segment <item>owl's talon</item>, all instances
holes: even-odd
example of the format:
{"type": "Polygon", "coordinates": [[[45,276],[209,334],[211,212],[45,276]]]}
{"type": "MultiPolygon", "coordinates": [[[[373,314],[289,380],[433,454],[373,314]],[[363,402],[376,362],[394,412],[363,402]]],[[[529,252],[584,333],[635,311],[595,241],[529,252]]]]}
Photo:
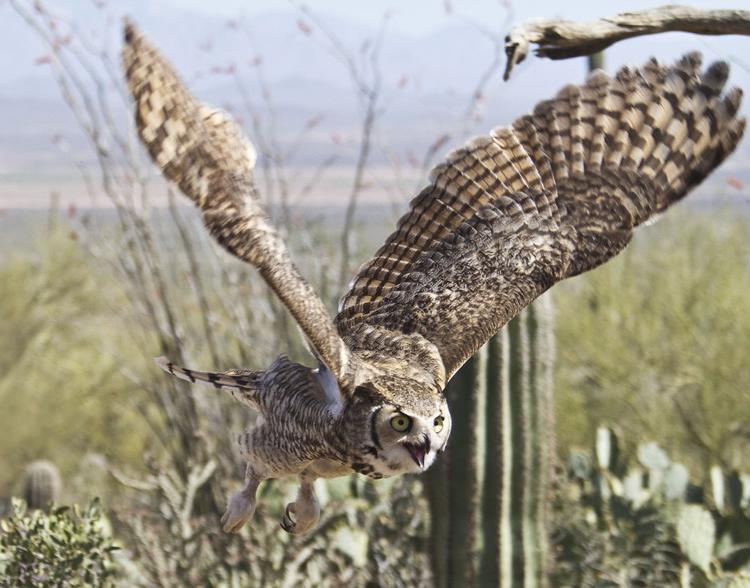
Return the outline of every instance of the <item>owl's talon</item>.
{"type": "Polygon", "coordinates": [[[295,520],[294,509],[294,503],[289,503],[286,508],[281,522],[281,527],[287,532],[292,534],[296,534],[297,521],[295,520]]]}
{"type": "Polygon", "coordinates": [[[312,488],[312,481],[303,481],[300,487],[297,497],[295,501],[287,505],[281,522],[281,527],[290,534],[299,534],[307,532],[318,522],[320,515],[320,507],[312,488]]]}
{"type": "Polygon", "coordinates": [[[226,510],[221,519],[222,527],[225,532],[230,533],[238,533],[245,524],[253,515],[256,507],[256,498],[255,496],[259,481],[255,479],[249,479],[244,488],[233,495],[230,499],[226,510]]]}

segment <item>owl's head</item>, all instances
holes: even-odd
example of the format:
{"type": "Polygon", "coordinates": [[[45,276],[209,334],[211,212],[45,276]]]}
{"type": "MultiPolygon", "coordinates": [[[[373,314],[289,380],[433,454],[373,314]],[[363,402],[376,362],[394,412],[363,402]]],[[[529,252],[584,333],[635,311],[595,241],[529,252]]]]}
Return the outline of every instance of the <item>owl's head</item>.
{"type": "Polygon", "coordinates": [[[439,453],[445,449],[451,428],[451,417],[445,397],[435,390],[415,380],[390,375],[375,377],[368,382],[357,386],[354,393],[360,417],[357,429],[366,467],[362,468],[362,473],[386,477],[404,473],[419,473],[429,468],[439,453]]]}

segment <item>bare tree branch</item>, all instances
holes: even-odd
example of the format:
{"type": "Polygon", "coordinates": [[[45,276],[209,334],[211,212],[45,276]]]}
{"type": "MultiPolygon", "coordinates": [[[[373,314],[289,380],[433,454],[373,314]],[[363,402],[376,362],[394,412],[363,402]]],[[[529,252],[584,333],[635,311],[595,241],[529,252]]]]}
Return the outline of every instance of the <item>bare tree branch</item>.
{"type": "Polygon", "coordinates": [[[593,54],[623,39],[666,32],[687,32],[705,35],[724,35],[729,34],[750,35],[750,10],[701,10],[679,5],[669,5],[643,11],[622,13],[612,17],[581,23],[563,20],[534,19],[524,22],[512,29],[505,39],[505,50],[507,58],[504,80],[508,80],[514,66],[527,58],[530,43],[536,45],[535,55],[557,60],[593,54]]]}
{"type": "Polygon", "coordinates": [[[380,60],[389,14],[384,14],[374,36],[365,40],[360,49],[360,62],[335,33],[326,26],[325,22],[306,6],[302,5],[299,9],[323,34],[328,42],[328,50],[344,65],[358,95],[363,112],[359,146],[353,181],[344,216],[344,224],[341,235],[341,258],[339,278],[339,287],[344,287],[351,273],[352,236],[359,196],[365,186],[365,177],[372,147],[374,128],[378,119],[384,112],[382,105],[382,95],[383,83],[380,60]]]}

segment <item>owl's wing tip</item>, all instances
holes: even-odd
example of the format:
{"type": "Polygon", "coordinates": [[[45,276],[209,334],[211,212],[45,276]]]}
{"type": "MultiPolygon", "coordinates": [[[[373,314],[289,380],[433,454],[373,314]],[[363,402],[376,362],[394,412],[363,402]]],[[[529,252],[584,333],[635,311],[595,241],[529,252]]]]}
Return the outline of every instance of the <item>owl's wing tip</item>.
{"type": "Polygon", "coordinates": [[[137,29],[132,19],[128,16],[124,16],[122,19],[123,27],[123,36],[124,42],[129,44],[133,42],[138,33],[137,29]]]}

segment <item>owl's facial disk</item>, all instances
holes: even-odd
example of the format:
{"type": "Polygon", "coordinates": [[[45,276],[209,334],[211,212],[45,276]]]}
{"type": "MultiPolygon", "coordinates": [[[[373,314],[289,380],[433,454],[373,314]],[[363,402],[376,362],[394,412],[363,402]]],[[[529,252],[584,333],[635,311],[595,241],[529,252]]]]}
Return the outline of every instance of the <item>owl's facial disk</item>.
{"type": "Polygon", "coordinates": [[[443,399],[436,399],[435,405],[422,407],[422,411],[409,410],[405,407],[385,404],[375,409],[372,414],[371,427],[372,440],[377,448],[378,469],[385,475],[393,475],[403,473],[418,473],[424,471],[430,467],[439,453],[445,448],[450,433],[451,419],[447,404],[443,399]]]}

